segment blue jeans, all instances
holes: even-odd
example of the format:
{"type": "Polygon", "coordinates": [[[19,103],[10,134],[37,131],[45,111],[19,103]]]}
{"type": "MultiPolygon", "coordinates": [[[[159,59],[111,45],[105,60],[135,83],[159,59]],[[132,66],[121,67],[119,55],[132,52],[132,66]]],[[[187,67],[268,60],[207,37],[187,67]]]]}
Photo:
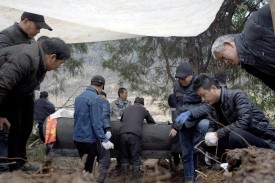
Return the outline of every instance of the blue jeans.
{"type": "MultiPolygon", "coordinates": [[[[8,131],[1,130],[0,133],[0,156],[3,157],[7,157],[8,155],[8,131]]],[[[6,171],[10,170],[9,169],[8,165],[0,165],[0,172],[6,171]]],[[[8,161],[3,159],[1,161],[0,159],[0,163],[7,163],[8,161]]]]}
{"type": "Polygon", "coordinates": [[[197,167],[197,153],[196,155],[194,146],[202,140],[204,139],[204,136],[207,131],[209,124],[209,120],[205,119],[203,119],[198,122],[198,124],[190,128],[186,128],[184,125],[180,131],[180,135],[179,133],[181,147],[182,153],[182,160],[184,168],[184,180],[187,181],[191,181],[195,180],[196,177],[195,170],[197,167]]]}

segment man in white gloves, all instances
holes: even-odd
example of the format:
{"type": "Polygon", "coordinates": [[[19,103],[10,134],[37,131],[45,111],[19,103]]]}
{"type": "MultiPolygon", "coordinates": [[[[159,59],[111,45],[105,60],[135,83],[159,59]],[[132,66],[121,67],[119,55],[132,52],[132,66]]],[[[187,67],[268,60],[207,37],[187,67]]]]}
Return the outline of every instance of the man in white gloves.
{"type": "Polygon", "coordinates": [[[275,149],[275,129],[269,122],[265,116],[250,100],[245,93],[239,90],[234,90],[220,87],[217,80],[213,77],[205,75],[200,75],[194,82],[193,88],[202,99],[205,102],[211,104],[214,108],[216,113],[215,118],[210,121],[208,132],[205,137],[206,150],[214,155],[217,146],[218,158],[224,153],[226,149],[245,148],[249,146],[254,146],[264,148],[275,149]]]}
{"type": "MultiPolygon", "coordinates": [[[[113,148],[113,142],[112,144],[109,140],[110,143],[106,144],[105,143],[101,144],[103,145],[101,149],[100,150],[100,154],[101,154],[98,159],[98,169],[99,173],[98,182],[104,182],[107,176],[111,161],[110,160],[110,150],[108,150],[113,148]]],[[[106,93],[102,90],[103,91],[99,92],[99,96],[102,98],[103,106],[102,114],[103,124],[103,128],[106,136],[110,141],[110,139],[112,136],[111,132],[110,115],[110,104],[108,100],[105,98],[107,97],[106,93]]],[[[99,139],[99,148],[100,146],[101,141],[99,139]]]]}
{"type": "MultiPolygon", "coordinates": [[[[102,116],[103,104],[102,100],[98,93],[102,91],[104,87],[105,83],[105,79],[99,75],[95,75],[91,80],[91,86],[87,87],[87,89],[76,98],[74,106],[75,109],[74,118],[73,139],[78,151],[81,158],[84,154],[88,155],[85,165],[85,171],[92,173],[94,160],[96,155],[100,158],[101,154],[102,155],[100,150],[102,145],[105,149],[110,149],[114,148],[113,143],[109,141],[108,137],[105,135],[103,127],[103,120],[102,116]],[[101,144],[96,142],[100,139],[101,144]]],[[[97,182],[105,182],[103,181],[98,179],[97,182]]],[[[98,178],[102,177],[100,174],[98,178]]]]}

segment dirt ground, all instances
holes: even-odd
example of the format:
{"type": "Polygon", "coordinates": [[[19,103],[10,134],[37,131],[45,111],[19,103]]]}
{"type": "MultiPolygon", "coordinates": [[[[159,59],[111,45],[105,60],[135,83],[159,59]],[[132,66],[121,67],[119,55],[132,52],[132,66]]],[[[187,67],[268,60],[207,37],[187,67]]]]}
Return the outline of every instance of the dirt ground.
{"type": "MultiPolygon", "coordinates": [[[[97,173],[93,174],[84,174],[80,172],[78,168],[79,160],[75,158],[70,158],[70,162],[64,158],[60,158],[62,159],[57,158],[59,162],[63,160],[63,165],[55,165],[48,167],[50,168],[43,172],[27,172],[17,171],[10,173],[4,173],[0,174],[0,183],[5,183],[9,182],[14,183],[58,183],[86,183],[95,182],[97,173]],[[68,163],[67,166],[65,162],[68,162],[68,163]]],[[[146,172],[146,174],[144,177],[144,171],[140,171],[140,179],[144,182],[157,182],[157,180],[164,182],[181,182],[182,176],[181,171],[170,171],[168,166],[170,165],[165,160],[161,160],[158,165],[158,169],[159,173],[155,173],[155,171],[153,168],[149,168],[146,172]]],[[[108,183],[120,183],[124,181],[121,175],[121,170],[115,169],[115,160],[113,160],[111,166],[108,176],[105,182],[108,183]]],[[[34,162],[31,163],[37,166],[38,164],[34,162]]]]}
{"type": "MultiPolygon", "coordinates": [[[[275,179],[275,151],[271,150],[255,148],[251,147],[246,149],[238,149],[228,152],[227,159],[229,165],[228,169],[231,171],[229,172],[222,170],[212,170],[208,167],[204,165],[200,166],[198,175],[199,175],[198,183],[273,183],[275,179]]],[[[9,182],[14,183],[81,183],[95,182],[95,178],[98,174],[83,174],[82,171],[81,163],[78,158],[58,157],[43,160],[44,157],[39,157],[40,149],[35,148],[28,151],[30,162],[41,168],[35,172],[27,172],[17,171],[10,173],[4,173],[0,174],[0,183],[5,183],[9,182]]],[[[146,171],[140,171],[140,179],[143,183],[156,182],[163,182],[167,183],[182,182],[183,172],[171,169],[169,162],[162,158],[158,163],[158,172],[157,174],[154,168],[150,168],[146,171]]],[[[118,183],[122,182],[121,170],[115,169],[115,159],[112,159],[111,167],[107,178],[106,183],[118,183]]]]}
{"type": "MultiPolygon", "coordinates": [[[[4,173],[0,174],[0,183],[5,183],[9,182],[14,183],[59,183],[88,183],[95,182],[97,175],[97,171],[93,174],[84,174],[79,170],[79,166],[81,163],[78,158],[74,158],[56,157],[52,165],[44,166],[42,167],[48,167],[43,170],[35,172],[29,172],[17,171],[10,173],[4,173]]],[[[158,173],[156,173],[154,168],[148,168],[145,175],[144,171],[140,171],[140,180],[145,183],[153,182],[157,182],[158,179],[161,182],[181,182],[182,178],[182,171],[170,171],[170,164],[165,159],[161,159],[158,163],[158,173]]],[[[105,182],[108,183],[119,183],[123,182],[122,173],[120,169],[115,169],[116,159],[112,159],[110,170],[107,178],[105,182]]],[[[33,165],[40,166],[41,167],[42,163],[36,162],[29,162],[33,165]]]]}

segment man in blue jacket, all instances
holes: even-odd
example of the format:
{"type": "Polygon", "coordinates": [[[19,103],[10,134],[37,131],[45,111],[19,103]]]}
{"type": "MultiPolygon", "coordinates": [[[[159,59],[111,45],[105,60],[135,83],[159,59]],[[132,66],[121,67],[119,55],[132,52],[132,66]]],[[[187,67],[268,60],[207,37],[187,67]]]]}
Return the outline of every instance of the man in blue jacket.
{"type": "MultiPolygon", "coordinates": [[[[100,153],[101,151],[101,155],[98,160],[99,164],[98,165],[98,170],[100,174],[100,175],[98,178],[98,182],[104,182],[107,176],[111,161],[110,158],[110,150],[106,149],[101,146],[100,146],[101,148],[100,153]]],[[[103,122],[103,126],[105,134],[106,135],[108,139],[110,139],[112,135],[111,132],[110,113],[110,104],[106,97],[107,97],[106,93],[103,91],[99,92],[100,97],[101,95],[103,106],[102,114],[103,122]]],[[[101,143],[100,140],[97,142],[101,143]]]]}
{"type": "Polygon", "coordinates": [[[274,82],[275,78],[275,38],[270,7],[269,4],[267,4],[251,15],[246,23],[245,27],[242,33],[234,35],[225,35],[220,37],[216,39],[212,46],[212,51],[213,57],[228,65],[239,65],[249,73],[253,75],[261,80],[269,87],[275,92],[275,86],[274,82]]]}
{"type": "Polygon", "coordinates": [[[87,160],[85,164],[85,171],[91,173],[92,173],[95,156],[98,156],[100,159],[101,154],[99,150],[102,147],[98,147],[97,141],[99,140],[101,141],[100,146],[102,145],[105,149],[110,149],[114,148],[113,143],[109,141],[108,137],[105,135],[103,126],[102,111],[103,106],[102,105],[102,100],[98,93],[102,91],[105,84],[105,80],[101,75],[97,75],[91,78],[91,85],[82,93],[75,99],[74,127],[73,130],[73,139],[78,151],[81,158],[86,154],[88,155],[87,160]]]}

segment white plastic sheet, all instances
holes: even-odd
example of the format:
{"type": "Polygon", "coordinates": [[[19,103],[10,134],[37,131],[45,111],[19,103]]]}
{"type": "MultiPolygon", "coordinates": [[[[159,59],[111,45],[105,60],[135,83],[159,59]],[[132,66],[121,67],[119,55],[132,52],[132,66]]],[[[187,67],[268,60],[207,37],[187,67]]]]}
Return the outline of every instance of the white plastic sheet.
{"type": "Polygon", "coordinates": [[[58,110],[54,113],[50,115],[50,119],[52,120],[52,119],[64,117],[69,118],[73,118],[74,114],[74,111],[72,111],[64,109],[60,109],[58,110]]]}
{"type": "Polygon", "coordinates": [[[53,28],[52,32],[43,29],[39,35],[45,35],[53,37],[60,37],[69,43],[90,42],[149,36],[167,37],[172,36],[195,36],[206,30],[213,21],[223,1],[221,0],[130,0],[49,0],[45,1],[37,0],[0,0],[0,30],[13,24],[13,22],[18,22],[23,11],[27,11],[44,15],[47,23],[53,28]]]}

